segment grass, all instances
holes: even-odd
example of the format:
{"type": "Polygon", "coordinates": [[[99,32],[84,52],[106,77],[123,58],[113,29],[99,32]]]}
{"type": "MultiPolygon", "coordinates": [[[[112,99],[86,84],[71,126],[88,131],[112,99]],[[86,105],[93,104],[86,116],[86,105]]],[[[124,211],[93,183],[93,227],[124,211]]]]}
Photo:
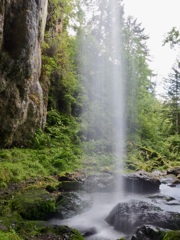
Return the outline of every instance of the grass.
{"type": "Polygon", "coordinates": [[[11,149],[0,150],[0,187],[6,187],[10,183],[16,183],[33,178],[37,178],[46,177],[50,175],[54,175],[64,171],[70,171],[68,172],[75,171],[80,165],[80,158],[73,155],[69,149],[53,148],[45,148],[40,150],[30,149],[22,149],[15,148],[11,149]]]}
{"type": "Polygon", "coordinates": [[[21,239],[14,231],[8,232],[4,232],[0,231],[0,240],[21,240],[21,239]]]}

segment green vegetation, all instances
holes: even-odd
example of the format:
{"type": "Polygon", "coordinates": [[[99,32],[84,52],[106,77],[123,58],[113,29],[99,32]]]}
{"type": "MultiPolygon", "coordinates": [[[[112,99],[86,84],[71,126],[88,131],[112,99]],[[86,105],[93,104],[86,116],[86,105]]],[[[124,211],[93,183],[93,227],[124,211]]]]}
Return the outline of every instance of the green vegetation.
{"type": "Polygon", "coordinates": [[[38,179],[52,175],[59,174],[64,171],[71,172],[80,167],[80,160],[81,151],[79,141],[77,134],[78,130],[78,125],[74,118],[69,116],[65,114],[60,115],[57,111],[53,110],[49,112],[45,132],[43,132],[40,129],[32,140],[31,148],[27,149],[28,148],[22,149],[17,148],[9,149],[0,149],[0,159],[1,163],[0,168],[1,173],[0,178],[0,186],[4,188],[8,184],[16,183],[33,178],[38,179]]]}
{"type": "MultiPolygon", "coordinates": [[[[112,106],[110,100],[111,90],[111,70],[118,68],[115,62],[108,60],[113,58],[110,31],[99,32],[101,19],[99,15],[95,16],[87,21],[81,7],[82,1],[64,0],[50,0],[48,19],[42,53],[42,65],[41,84],[47,105],[47,122],[44,130],[39,129],[30,142],[28,148],[23,148],[0,149],[0,190],[2,194],[0,208],[0,240],[10,239],[15,240],[25,239],[28,231],[28,237],[42,235],[49,233],[53,235],[68,231],[73,240],[84,239],[75,230],[64,228],[48,229],[38,222],[32,220],[45,220],[47,216],[55,211],[55,198],[44,189],[54,192],[61,189],[70,190],[79,188],[79,182],[74,181],[58,182],[58,176],[68,172],[82,171],[89,175],[95,172],[112,172],[115,167],[114,161],[116,157],[113,153],[113,141],[112,132],[114,131],[112,106]],[[106,75],[107,80],[99,92],[91,87],[91,83],[101,78],[106,75]],[[98,70],[94,59],[95,55],[98,60],[98,70]],[[86,53],[78,57],[84,47],[86,53]],[[83,64],[84,70],[80,69],[79,64],[83,64]],[[106,62],[107,69],[101,68],[106,62]]],[[[149,66],[149,53],[146,43],[148,39],[142,26],[132,17],[125,18],[123,14],[123,7],[121,3],[119,9],[122,13],[118,31],[122,33],[121,46],[122,56],[116,56],[121,63],[124,70],[123,75],[125,83],[127,131],[125,166],[125,171],[133,171],[143,169],[147,171],[152,171],[158,169],[163,170],[180,164],[180,77],[179,62],[173,67],[172,72],[166,81],[167,91],[164,101],[159,101],[155,94],[155,86],[152,80],[154,75],[149,66]]],[[[10,62],[8,55],[4,54],[0,58],[0,70],[20,79],[21,69],[18,63],[10,62]]],[[[179,30],[173,29],[165,40],[165,44],[169,43],[173,47],[179,47],[179,30]]],[[[106,27],[112,29],[108,17],[113,17],[113,11],[109,11],[110,0],[103,0],[104,10],[103,15],[106,27]]],[[[164,240],[178,239],[179,232],[170,232],[165,235],[164,240]]],[[[86,4],[93,4],[94,0],[90,0],[86,4]]],[[[3,92],[4,86],[0,86],[0,92],[3,92]]],[[[28,76],[24,69],[24,74],[28,76]]]]}
{"type": "Polygon", "coordinates": [[[164,240],[179,240],[180,238],[180,231],[171,231],[167,233],[166,234],[163,239],[164,240]]]}
{"type": "Polygon", "coordinates": [[[12,202],[12,209],[13,211],[17,211],[20,216],[24,219],[29,220],[46,220],[50,215],[54,213],[56,208],[55,205],[55,198],[52,197],[47,191],[40,189],[33,189],[26,191],[18,195],[16,195],[12,202]]]}
{"type": "Polygon", "coordinates": [[[0,240],[22,240],[14,231],[8,232],[4,232],[0,231],[0,240]]]}

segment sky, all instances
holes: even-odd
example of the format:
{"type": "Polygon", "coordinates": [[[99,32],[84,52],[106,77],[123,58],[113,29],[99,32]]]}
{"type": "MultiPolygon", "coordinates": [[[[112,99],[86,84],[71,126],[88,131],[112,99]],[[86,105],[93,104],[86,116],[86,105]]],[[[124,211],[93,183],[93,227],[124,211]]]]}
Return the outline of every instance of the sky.
{"type": "Polygon", "coordinates": [[[142,27],[146,28],[145,29],[145,33],[150,36],[147,44],[149,48],[152,61],[150,66],[158,76],[155,79],[157,86],[156,90],[158,95],[159,94],[163,93],[163,78],[167,77],[170,72],[173,65],[174,64],[178,54],[177,50],[172,50],[169,45],[162,46],[164,39],[166,35],[172,28],[172,27],[176,27],[180,30],[180,0],[124,0],[125,15],[131,15],[137,18],[138,22],[142,23],[142,27]]]}

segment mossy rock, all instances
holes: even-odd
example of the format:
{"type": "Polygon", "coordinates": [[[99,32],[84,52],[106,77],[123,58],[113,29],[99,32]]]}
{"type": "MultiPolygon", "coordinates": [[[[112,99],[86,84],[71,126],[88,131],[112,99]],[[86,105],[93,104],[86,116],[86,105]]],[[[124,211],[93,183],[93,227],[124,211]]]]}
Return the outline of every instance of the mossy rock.
{"type": "MultiPolygon", "coordinates": [[[[34,240],[40,240],[38,239],[44,240],[48,239],[53,240],[60,240],[64,239],[69,240],[84,240],[84,239],[80,233],[76,230],[68,227],[66,226],[47,226],[49,227],[44,227],[44,229],[42,229],[40,233],[33,237],[34,240]]],[[[32,239],[27,239],[30,240],[32,239]]]]}
{"type": "Polygon", "coordinates": [[[170,231],[167,233],[166,234],[163,239],[164,240],[180,240],[180,231],[170,231]]]}
{"type": "Polygon", "coordinates": [[[57,217],[64,219],[72,217],[87,210],[88,209],[92,206],[92,198],[87,194],[83,192],[64,192],[66,193],[62,193],[57,199],[57,214],[56,212],[57,217]]]}
{"type": "Polygon", "coordinates": [[[0,231],[0,240],[22,240],[14,231],[8,232],[6,232],[0,231]]]}
{"type": "Polygon", "coordinates": [[[83,186],[82,182],[76,181],[62,181],[64,182],[60,182],[59,186],[59,190],[62,191],[67,191],[65,192],[71,191],[82,190],[82,186],[83,186]]]}
{"type": "Polygon", "coordinates": [[[56,210],[55,203],[55,199],[51,194],[46,191],[42,189],[31,189],[20,194],[16,195],[12,202],[12,209],[13,211],[17,211],[20,215],[21,217],[27,220],[45,220],[49,218],[55,211],[56,210]]]}

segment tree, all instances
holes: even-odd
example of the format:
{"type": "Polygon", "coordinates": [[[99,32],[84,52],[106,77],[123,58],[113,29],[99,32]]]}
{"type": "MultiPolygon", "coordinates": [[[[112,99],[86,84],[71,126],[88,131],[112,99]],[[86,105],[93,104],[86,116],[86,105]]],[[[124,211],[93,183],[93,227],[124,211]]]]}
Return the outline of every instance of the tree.
{"type": "Polygon", "coordinates": [[[170,134],[180,134],[180,72],[178,67],[173,67],[173,72],[170,74],[168,79],[166,79],[166,90],[167,94],[165,104],[166,114],[166,118],[169,119],[170,123],[171,123],[170,134]]]}
{"type": "Polygon", "coordinates": [[[124,50],[125,60],[124,64],[126,81],[127,101],[128,117],[127,115],[128,129],[128,135],[131,140],[135,136],[143,140],[151,139],[153,143],[157,137],[158,132],[157,129],[157,112],[158,104],[154,92],[154,85],[151,80],[154,75],[149,67],[149,51],[147,47],[146,43],[149,37],[144,33],[144,29],[141,25],[143,24],[137,22],[137,20],[130,16],[125,22],[124,28],[123,33],[124,31],[124,50]]]}

